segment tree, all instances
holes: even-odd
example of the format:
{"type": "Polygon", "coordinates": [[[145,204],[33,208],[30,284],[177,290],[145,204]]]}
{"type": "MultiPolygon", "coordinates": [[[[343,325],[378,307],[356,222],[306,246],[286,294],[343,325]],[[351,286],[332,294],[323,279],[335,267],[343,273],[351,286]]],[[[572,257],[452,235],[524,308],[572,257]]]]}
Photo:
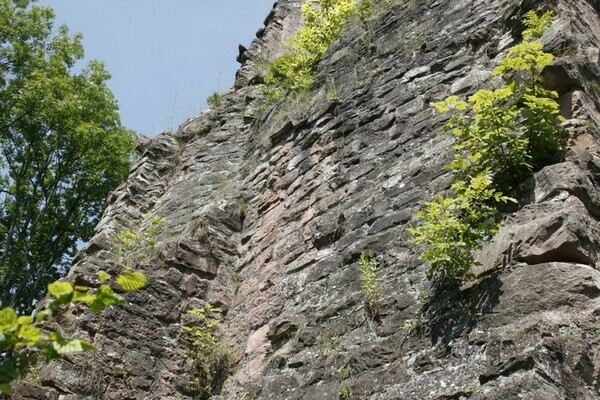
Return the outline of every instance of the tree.
{"type": "Polygon", "coordinates": [[[89,239],[103,209],[106,196],[125,178],[131,165],[135,143],[135,134],[121,126],[116,100],[105,83],[111,76],[97,60],[82,68],[79,63],[84,54],[80,34],[71,36],[66,25],[54,30],[54,14],[51,9],[34,5],[35,0],[0,0],[0,307],[13,306],[19,313],[29,310],[44,293],[48,284],[54,281],[64,273],[81,242],[89,239]]]}

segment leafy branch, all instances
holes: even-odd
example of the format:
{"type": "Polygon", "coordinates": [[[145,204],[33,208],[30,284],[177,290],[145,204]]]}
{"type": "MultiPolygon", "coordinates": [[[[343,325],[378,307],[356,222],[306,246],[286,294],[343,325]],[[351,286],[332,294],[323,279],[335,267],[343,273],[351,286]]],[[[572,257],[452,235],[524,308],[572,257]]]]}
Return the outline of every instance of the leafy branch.
{"type": "Polygon", "coordinates": [[[498,204],[515,200],[504,194],[514,192],[518,184],[534,171],[541,168],[564,149],[565,139],[556,92],[543,88],[542,70],[553,62],[553,55],[544,52],[542,43],[536,40],[544,34],[552,22],[552,12],[539,15],[531,11],[525,18],[524,42],[511,47],[492,73],[504,80],[504,85],[493,90],[481,89],[465,100],[453,95],[432,105],[439,113],[451,113],[444,129],[455,137],[454,157],[447,167],[452,173],[451,195],[439,195],[435,200],[423,202],[422,207],[416,214],[417,224],[409,230],[412,242],[422,247],[421,259],[430,265],[427,275],[430,280],[440,279],[447,282],[460,283],[471,276],[471,268],[475,263],[474,252],[481,247],[481,242],[495,234],[497,226],[498,204]]]}
{"type": "Polygon", "coordinates": [[[156,217],[150,220],[150,225],[142,235],[125,228],[116,235],[118,241],[116,263],[122,271],[114,277],[105,271],[99,271],[97,276],[100,283],[96,289],[63,281],[56,281],[48,285],[48,292],[52,299],[33,317],[19,314],[11,307],[0,309],[0,352],[5,354],[0,360],[0,393],[10,393],[12,382],[23,378],[25,372],[30,364],[31,354],[23,351],[27,349],[37,349],[44,354],[46,363],[65,355],[95,349],[91,343],[80,339],[66,339],[57,331],[48,331],[41,327],[44,322],[49,322],[58,311],[79,304],[86,305],[92,313],[98,313],[110,306],[124,303],[124,298],[112,289],[116,287],[125,292],[137,291],[147,286],[148,282],[144,272],[133,270],[147,254],[148,248],[155,247],[157,233],[164,224],[163,218],[156,217]]]}

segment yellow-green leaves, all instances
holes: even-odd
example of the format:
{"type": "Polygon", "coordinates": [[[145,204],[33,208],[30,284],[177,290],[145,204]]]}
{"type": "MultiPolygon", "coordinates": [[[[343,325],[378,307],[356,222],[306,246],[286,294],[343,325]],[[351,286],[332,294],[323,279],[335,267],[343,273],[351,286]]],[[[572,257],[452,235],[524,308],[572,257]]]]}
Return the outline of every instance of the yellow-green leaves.
{"type": "Polygon", "coordinates": [[[50,295],[58,299],[58,298],[69,297],[69,301],[74,291],[73,285],[69,282],[65,282],[57,281],[48,285],[48,291],[50,295]]]}
{"type": "Polygon", "coordinates": [[[15,311],[11,308],[5,308],[0,310],[0,332],[5,332],[3,331],[13,328],[17,321],[17,315],[15,311]]]}
{"type": "MultiPolygon", "coordinates": [[[[0,352],[6,352],[6,350],[17,351],[26,347],[36,346],[40,344],[43,338],[42,334],[33,324],[33,319],[28,316],[18,316],[14,309],[10,308],[5,308],[0,310],[0,352]]],[[[24,358],[19,355],[8,354],[3,357],[0,366],[0,393],[10,393],[10,384],[13,380],[21,378],[22,373],[22,367],[24,364],[24,358]]]]}
{"type": "Polygon", "coordinates": [[[94,346],[88,342],[82,340],[76,339],[67,339],[63,337],[58,332],[51,332],[48,337],[51,347],[58,355],[62,355],[86,351],[94,350],[94,346]]]}
{"type": "Polygon", "coordinates": [[[165,220],[160,217],[152,217],[147,227],[138,231],[126,228],[117,233],[116,238],[117,239],[116,258],[117,263],[120,267],[130,270],[147,260],[152,250],[157,243],[157,236],[160,229],[165,225],[165,220]]]}
{"type": "Polygon", "coordinates": [[[114,292],[111,287],[105,284],[101,284],[95,294],[90,299],[89,305],[90,311],[96,313],[101,311],[107,307],[113,305],[119,304],[124,302],[124,298],[114,292]]]}
{"type": "Polygon", "coordinates": [[[221,321],[222,309],[207,303],[201,308],[193,309],[187,312],[197,318],[192,325],[182,327],[189,337],[190,345],[186,352],[188,362],[195,376],[190,385],[189,390],[194,394],[194,398],[207,399],[219,391],[222,386],[231,364],[229,353],[217,334],[217,328],[221,321]]]}
{"type": "Polygon", "coordinates": [[[105,271],[102,270],[97,273],[98,278],[101,282],[105,282],[110,279],[111,279],[111,275],[109,274],[105,271]]]}
{"type": "Polygon", "coordinates": [[[324,54],[332,43],[341,33],[348,20],[355,14],[364,19],[374,10],[373,0],[317,0],[316,2],[308,1],[304,3],[301,10],[304,22],[304,26],[300,30],[289,42],[287,51],[280,57],[270,63],[264,79],[267,86],[265,93],[274,98],[279,98],[289,91],[294,92],[308,89],[312,86],[314,70],[324,54]]]}
{"type": "Polygon", "coordinates": [[[554,58],[551,54],[543,52],[543,46],[541,42],[536,41],[532,42],[523,42],[514,46],[509,50],[507,55],[493,71],[494,75],[501,75],[512,72],[524,72],[529,73],[533,71],[540,73],[543,68],[553,62],[554,58]]]}
{"type": "Polygon", "coordinates": [[[116,279],[117,284],[125,291],[133,291],[144,288],[147,284],[147,280],[146,276],[142,273],[138,271],[132,272],[125,272],[117,276],[116,279]]]}
{"type": "Polygon", "coordinates": [[[469,104],[462,100],[457,96],[448,96],[445,100],[438,102],[434,102],[430,105],[435,108],[437,112],[442,113],[448,112],[452,110],[456,110],[463,111],[467,109],[468,105],[469,104]]]}
{"type": "Polygon", "coordinates": [[[526,28],[523,32],[522,36],[524,40],[528,40],[541,38],[545,32],[549,29],[552,23],[553,19],[553,13],[551,10],[539,15],[533,10],[527,13],[526,17],[523,22],[526,28]]]}
{"type": "MultiPolygon", "coordinates": [[[[19,316],[13,308],[0,309],[0,353],[7,352],[12,353],[24,348],[36,348],[44,353],[47,361],[72,353],[93,350],[92,344],[80,339],[66,339],[58,332],[49,332],[43,333],[36,327],[35,323],[51,318],[55,312],[72,304],[86,304],[91,312],[97,313],[112,305],[123,303],[125,299],[112,288],[116,287],[127,292],[142,289],[148,284],[147,278],[142,272],[131,269],[149,256],[148,252],[157,243],[156,238],[158,231],[164,224],[164,219],[156,217],[151,219],[149,225],[142,235],[128,229],[121,231],[117,236],[117,254],[116,267],[122,271],[113,278],[110,274],[102,270],[97,273],[100,284],[97,288],[74,284],[70,282],[58,281],[48,284],[48,293],[53,299],[36,314],[35,320],[29,316],[19,316]],[[146,253],[142,250],[145,245],[146,253]]],[[[28,353],[5,356],[0,363],[0,393],[10,393],[10,385],[12,381],[22,378],[23,372],[28,364],[28,353]]],[[[202,309],[207,312],[217,312],[212,308],[202,309]]],[[[214,326],[208,325],[212,329],[216,328],[217,321],[214,326]]]]}
{"type": "Polygon", "coordinates": [[[379,317],[380,307],[380,297],[379,284],[377,280],[378,265],[374,254],[362,252],[359,259],[361,274],[361,285],[363,294],[365,297],[370,315],[375,318],[379,317]]]}
{"type": "Polygon", "coordinates": [[[556,93],[542,87],[541,70],[553,61],[553,55],[543,52],[543,46],[540,42],[530,40],[541,36],[553,20],[551,12],[540,16],[529,12],[525,21],[524,42],[509,49],[507,55],[494,70],[494,74],[504,79],[504,85],[494,89],[481,89],[465,100],[453,95],[432,105],[439,113],[451,113],[444,129],[455,137],[454,156],[448,166],[453,175],[450,195],[439,195],[434,200],[425,202],[416,214],[417,224],[409,230],[412,241],[423,248],[421,259],[431,265],[427,275],[430,280],[438,278],[453,282],[461,282],[469,277],[471,268],[475,261],[473,253],[481,246],[481,242],[495,233],[497,228],[497,204],[516,201],[502,193],[512,191],[531,171],[541,167],[563,149],[564,139],[556,93]]]}
{"type": "Polygon", "coordinates": [[[457,181],[452,186],[452,196],[438,195],[436,199],[432,201],[423,202],[421,209],[417,213],[417,226],[408,229],[412,240],[415,244],[425,247],[420,257],[431,266],[426,276],[431,280],[438,278],[451,282],[460,282],[470,277],[470,269],[474,262],[473,252],[480,247],[480,241],[495,232],[497,225],[494,219],[496,211],[490,204],[497,199],[504,202],[509,200],[493,188],[490,174],[483,172],[466,181],[457,181]]]}

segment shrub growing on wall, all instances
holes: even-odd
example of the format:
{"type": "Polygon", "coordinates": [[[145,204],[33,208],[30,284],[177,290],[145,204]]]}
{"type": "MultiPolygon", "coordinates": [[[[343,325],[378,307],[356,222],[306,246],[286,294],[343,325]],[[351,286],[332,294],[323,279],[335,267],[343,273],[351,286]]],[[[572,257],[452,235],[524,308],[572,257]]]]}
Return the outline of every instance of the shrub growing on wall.
{"type": "Polygon", "coordinates": [[[279,98],[287,92],[305,90],[311,88],[315,68],[331,44],[341,33],[349,19],[354,15],[365,17],[373,11],[373,0],[317,0],[316,2],[306,1],[301,8],[304,25],[289,43],[287,51],[269,65],[265,76],[266,90],[267,94],[275,98],[279,98]]]}
{"type": "Polygon", "coordinates": [[[551,11],[539,16],[534,12],[529,12],[524,22],[527,29],[523,33],[523,42],[512,47],[493,72],[495,76],[500,76],[504,83],[501,87],[491,90],[481,89],[465,100],[453,95],[440,102],[431,104],[440,113],[450,112],[450,118],[444,129],[455,136],[454,156],[448,167],[454,176],[450,196],[439,195],[435,200],[423,203],[423,207],[417,213],[417,225],[409,229],[413,242],[424,247],[420,258],[429,264],[428,278],[459,282],[469,277],[474,263],[473,252],[481,247],[481,241],[493,235],[497,228],[497,218],[496,203],[512,200],[503,194],[512,192],[520,182],[534,171],[544,166],[564,148],[565,140],[556,92],[545,89],[542,84],[541,70],[553,62],[553,55],[543,52],[543,45],[537,39],[547,30],[552,20],[551,11]]]}

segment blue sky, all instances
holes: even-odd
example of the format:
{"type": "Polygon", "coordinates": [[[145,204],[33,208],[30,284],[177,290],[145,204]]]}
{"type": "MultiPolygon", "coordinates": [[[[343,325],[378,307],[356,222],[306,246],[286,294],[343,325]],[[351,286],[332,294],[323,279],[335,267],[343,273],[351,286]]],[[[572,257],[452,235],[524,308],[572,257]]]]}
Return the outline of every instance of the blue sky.
{"type": "Polygon", "coordinates": [[[239,65],[235,60],[239,43],[248,46],[270,10],[275,0],[39,0],[38,4],[48,6],[56,10],[56,23],[67,24],[72,32],[81,32],[84,36],[86,59],[101,59],[113,76],[109,84],[119,102],[123,124],[128,127],[146,135],[154,135],[168,129],[176,129],[184,120],[205,108],[205,98],[215,91],[225,91],[232,85],[235,73],[239,65]]]}

